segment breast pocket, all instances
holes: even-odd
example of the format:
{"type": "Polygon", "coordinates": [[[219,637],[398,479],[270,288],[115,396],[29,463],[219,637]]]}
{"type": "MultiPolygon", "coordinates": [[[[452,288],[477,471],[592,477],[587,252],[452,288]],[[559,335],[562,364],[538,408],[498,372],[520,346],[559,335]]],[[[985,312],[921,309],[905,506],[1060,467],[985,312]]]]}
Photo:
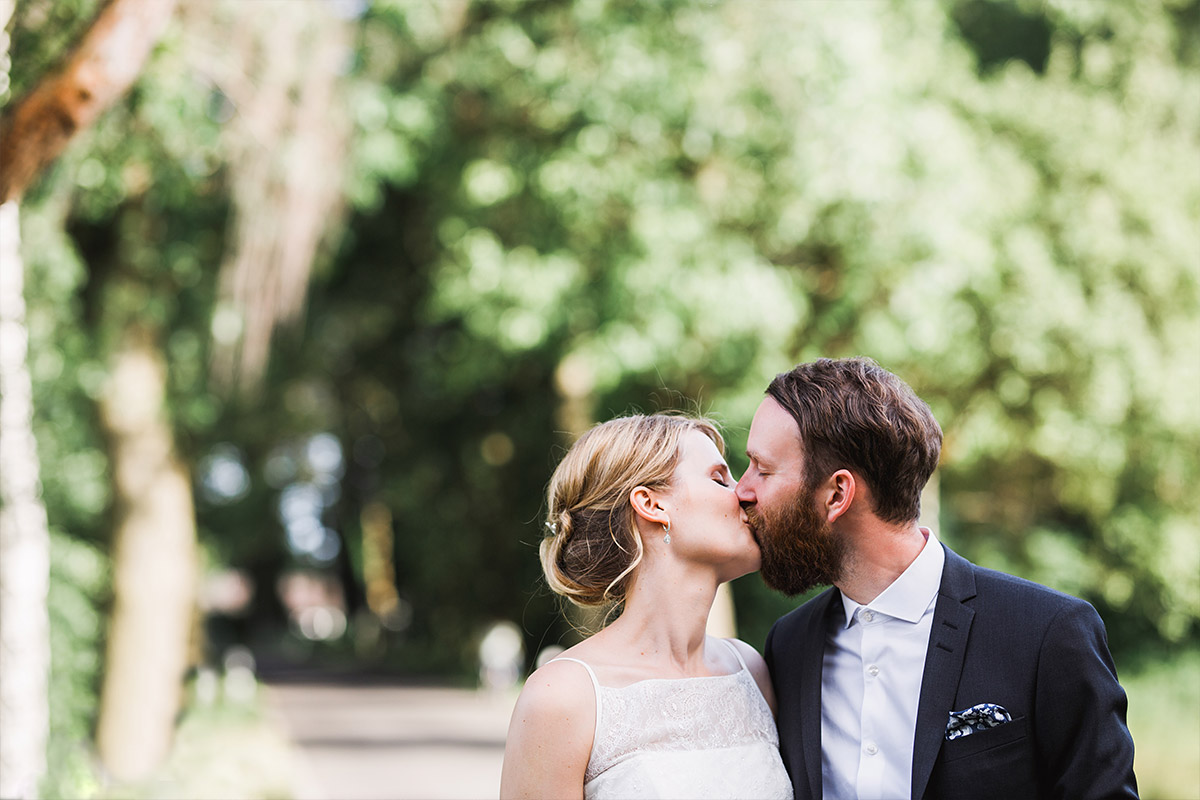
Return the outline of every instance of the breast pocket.
{"type": "Polygon", "coordinates": [[[1009,722],[987,730],[975,732],[943,743],[942,762],[947,763],[999,748],[1020,749],[1022,744],[1028,737],[1028,721],[1026,717],[1018,717],[1009,722]]]}
{"type": "Polygon", "coordinates": [[[997,727],[944,742],[928,785],[926,798],[958,798],[969,797],[973,800],[1003,800],[1037,796],[1036,773],[1027,717],[1020,717],[997,727]]]}

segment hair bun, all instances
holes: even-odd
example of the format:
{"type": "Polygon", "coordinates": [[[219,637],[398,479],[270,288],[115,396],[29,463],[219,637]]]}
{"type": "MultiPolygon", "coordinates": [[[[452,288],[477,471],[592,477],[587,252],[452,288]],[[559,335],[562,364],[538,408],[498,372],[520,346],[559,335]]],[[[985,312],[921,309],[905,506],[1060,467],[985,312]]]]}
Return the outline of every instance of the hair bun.
{"type": "Polygon", "coordinates": [[[539,547],[544,576],[552,590],[581,606],[597,606],[624,600],[629,577],[643,557],[643,546],[629,497],[635,486],[666,490],[677,466],[682,437],[693,429],[706,435],[723,451],[725,443],[714,425],[707,420],[673,415],[619,417],[591,428],[572,446],[554,472],[548,488],[547,534],[539,547]]]}

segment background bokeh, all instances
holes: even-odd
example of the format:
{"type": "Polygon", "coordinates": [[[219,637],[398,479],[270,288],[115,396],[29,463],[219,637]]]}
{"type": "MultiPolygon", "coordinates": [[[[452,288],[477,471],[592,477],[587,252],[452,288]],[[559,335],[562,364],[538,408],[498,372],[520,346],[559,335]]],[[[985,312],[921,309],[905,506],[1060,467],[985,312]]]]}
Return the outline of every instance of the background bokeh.
{"type": "MultiPolygon", "coordinates": [[[[187,666],[187,691],[169,713],[201,703],[214,676],[353,670],[476,686],[483,638],[497,621],[517,624],[525,671],[542,648],[578,636],[538,577],[544,483],[566,444],[589,424],[627,411],[698,410],[722,420],[737,475],[750,418],[771,376],[817,356],[869,355],[911,383],[947,432],[936,492],[940,537],[964,556],[1086,598],[1101,612],[1131,705],[1140,779],[1147,796],[1195,797],[1200,787],[1200,145],[1200,4],[1194,0],[860,2],[541,0],[182,0],[131,90],[73,142],[20,200],[20,236],[37,454],[40,486],[49,526],[51,671],[47,797],[103,795],[121,749],[121,675],[166,669],[137,648],[138,607],[186,605],[183,634],[155,641],[187,666]],[[123,479],[139,470],[181,476],[178,484],[123,479]]],[[[22,0],[9,21],[4,114],[46,77],[101,8],[95,0],[22,0]]],[[[794,605],[749,575],[733,584],[739,635],[760,649],[770,622],[794,605]]]]}

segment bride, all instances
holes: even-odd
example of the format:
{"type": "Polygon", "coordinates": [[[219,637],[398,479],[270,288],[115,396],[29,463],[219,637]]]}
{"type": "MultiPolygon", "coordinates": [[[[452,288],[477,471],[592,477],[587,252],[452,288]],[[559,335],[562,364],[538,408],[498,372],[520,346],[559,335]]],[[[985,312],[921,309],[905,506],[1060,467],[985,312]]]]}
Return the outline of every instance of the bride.
{"type": "Polygon", "coordinates": [[[734,491],[734,481],[723,457],[724,441],[712,422],[679,416],[655,415],[614,419],[590,429],[572,447],[554,473],[548,491],[548,536],[541,544],[541,560],[548,584],[579,606],[623,605],[619,618],[539,669],[527,680],[515,707],[507,738],[500,792],[501,798],[792,798],[792,787],[779,755],[770,678],[762,658],[746,643],[706,636],[706,622],[718,585],[759,568],[760,555],[734,491]]]}

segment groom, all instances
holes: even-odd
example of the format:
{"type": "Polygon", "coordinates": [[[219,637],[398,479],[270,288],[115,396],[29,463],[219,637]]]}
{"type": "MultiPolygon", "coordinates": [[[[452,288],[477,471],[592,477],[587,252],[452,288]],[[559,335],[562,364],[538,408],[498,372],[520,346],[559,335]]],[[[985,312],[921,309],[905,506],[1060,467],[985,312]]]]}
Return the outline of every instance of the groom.
{"type": "Polygon", "coordinates": [[[1125,724],[1126,697],[1117,680],[1101,619],[1089,604],[1033,583],[973,565],[939,543],[929,529],[918,526],[921,492],[938,462],[943,434],[928,408],[905,383],[870,360],[858,358],[809,362],[775,377],[754,417],[746,449],[751,463],[736,489],[762,551],[762,575],[767,584],[791,596],[825,583],[835,586],[776,622],[764,649],[778,701],[780,745],[797,798],[1136,798],[1132,740],[1125,724]]]}

